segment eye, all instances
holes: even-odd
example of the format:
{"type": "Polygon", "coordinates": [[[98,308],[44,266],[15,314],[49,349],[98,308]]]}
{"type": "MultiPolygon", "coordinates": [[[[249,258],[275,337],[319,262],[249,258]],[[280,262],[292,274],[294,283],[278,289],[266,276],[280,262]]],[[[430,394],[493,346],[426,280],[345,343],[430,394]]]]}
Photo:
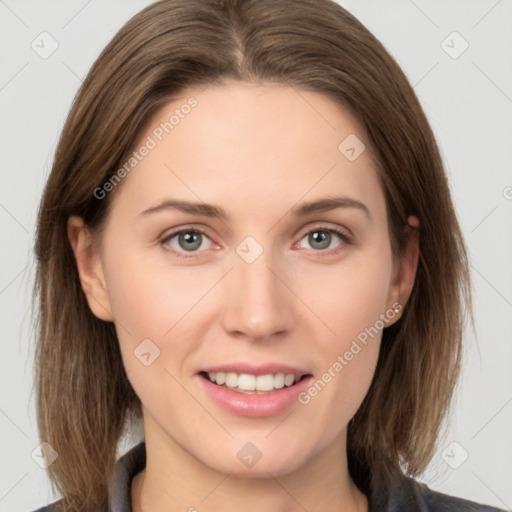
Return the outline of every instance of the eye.
{"type": "Polygon", "coordinates": [[[184,253],[195,253],[208,248],[211,244],[211,241],[205,233],[196,229],[185,229],[167,235],[160,243],[179,256],[187,257],[184,253]]]}
{"type": "Polygon", "coordinates": [[[343,242],[348,243],[349,241],[347,235],[337,230],[330,228],[317,228],[310,231],[302,237],[299,243],[299,247],[304,248],[309,248],[304,246],[304,243],[309,244],[309,247],[317,251],[324,251],[327,249],[331,249],[335,248],[335,252],[343,248],[343,242]]]}

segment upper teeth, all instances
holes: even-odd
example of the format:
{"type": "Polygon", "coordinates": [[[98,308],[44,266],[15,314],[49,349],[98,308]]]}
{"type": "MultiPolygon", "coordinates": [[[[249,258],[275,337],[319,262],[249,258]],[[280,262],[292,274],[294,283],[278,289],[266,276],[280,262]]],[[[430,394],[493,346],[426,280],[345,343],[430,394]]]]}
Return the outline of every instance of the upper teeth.
{"type": "Polygon", "coordinates": [[[248,391],[271,391],[274,389],[280,389],[286,386],[290,386],[300,379],[300,377],[296,378],[295,374],[286,374],[282,373],[261,375],[257,376],[243,373],[239,374],[234,372],[209,372],[208,376],[211,381],[219,385],[225,385],[231,388],[237,388],[248,391]]]}

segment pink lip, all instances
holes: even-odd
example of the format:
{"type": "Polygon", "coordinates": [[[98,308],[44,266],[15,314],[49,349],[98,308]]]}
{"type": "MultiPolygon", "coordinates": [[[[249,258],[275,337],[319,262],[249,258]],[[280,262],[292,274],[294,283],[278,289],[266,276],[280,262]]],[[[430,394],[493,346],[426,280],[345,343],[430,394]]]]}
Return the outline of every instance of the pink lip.
{"type": "MultiPolygon", "coordinates": [[[[211,382],[205,377],[200,374],[196,374],[196,377],[209,397],[217,404],[229,412],[240,416],[253,417],[266,417],[275,415],[280,413],[297,403],[298,395],[302,392],[309,386],[312,376],[305,377],[300,381],[290,387],[286,387],[263,394],[247,394],[235,391],[225,387],[217,385],[211,382]]],[[[274,373],[274,370],[270,371],[267,369],[258,368],[256,375],[260,375],[268,373],[274,373]]],[[[298,373],[293,371],[283,371],[281,365],[275,373],[298,373]]],[[[237,367],[241,373],[254,373],[254,370],[244,372],[240,371],[240,366],[237,367]]],[[[210,370],[213,371],[230,371],[228,370],[210,370]]],[[[218,368],[228,368],[226,365],[218,368]]]]}
{"type": "Polygon", "coordinates": [[[271,363],[263,365],[258,365],[258,366],[247,363],[233,363],[229,364],[209,367],[199,370],[207,373],[214,372],[233,372],[238,374],[243,373],[249,374],[257,376],[270,374],[274,375],[278,373],[293,374],[299,377],[310,373],[306,371],[298,368],[277,363],[271,363]]]}

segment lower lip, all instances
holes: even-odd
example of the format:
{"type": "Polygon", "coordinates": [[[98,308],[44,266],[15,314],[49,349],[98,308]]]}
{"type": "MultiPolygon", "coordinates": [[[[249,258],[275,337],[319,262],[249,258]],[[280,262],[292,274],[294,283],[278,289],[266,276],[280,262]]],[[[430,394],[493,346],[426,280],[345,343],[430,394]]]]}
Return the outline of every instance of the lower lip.
{"type": "Polygon", "coordinates": [[[198,374],[197,376],[208,394],[215,402],[228,411],[237,415],[251,417],[266,417],[276,415],[288,409],[292,404],[297,402],[299,394],[307,388],[312,376],[305,377],[300,381],[292,386],[286,387],[263,394],[248,394],[234,391],[228,388],[214,384],[206,378],[198,374]]]}

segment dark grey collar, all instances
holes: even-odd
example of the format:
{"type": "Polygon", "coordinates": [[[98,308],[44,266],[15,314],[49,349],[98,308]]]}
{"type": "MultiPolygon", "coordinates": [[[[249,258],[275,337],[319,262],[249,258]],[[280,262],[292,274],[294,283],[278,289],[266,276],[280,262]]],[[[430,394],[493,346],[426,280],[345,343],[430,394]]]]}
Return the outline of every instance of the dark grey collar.
{"type": "MultiPolygon", "coordinates": [[[[490,507],[436,492],[430,489],[426,485],[406,476],[392,489],[371,489],[368,498],[370,512],[499,512],[499,509],[490,507]]],[[[111,512],[132,512],[131,503],[131,483],[134,476],[146,466],[146,458],[145,443],[141,442],[120,458],[116,465],[114,479],[109,499],[111,512]]]]}

